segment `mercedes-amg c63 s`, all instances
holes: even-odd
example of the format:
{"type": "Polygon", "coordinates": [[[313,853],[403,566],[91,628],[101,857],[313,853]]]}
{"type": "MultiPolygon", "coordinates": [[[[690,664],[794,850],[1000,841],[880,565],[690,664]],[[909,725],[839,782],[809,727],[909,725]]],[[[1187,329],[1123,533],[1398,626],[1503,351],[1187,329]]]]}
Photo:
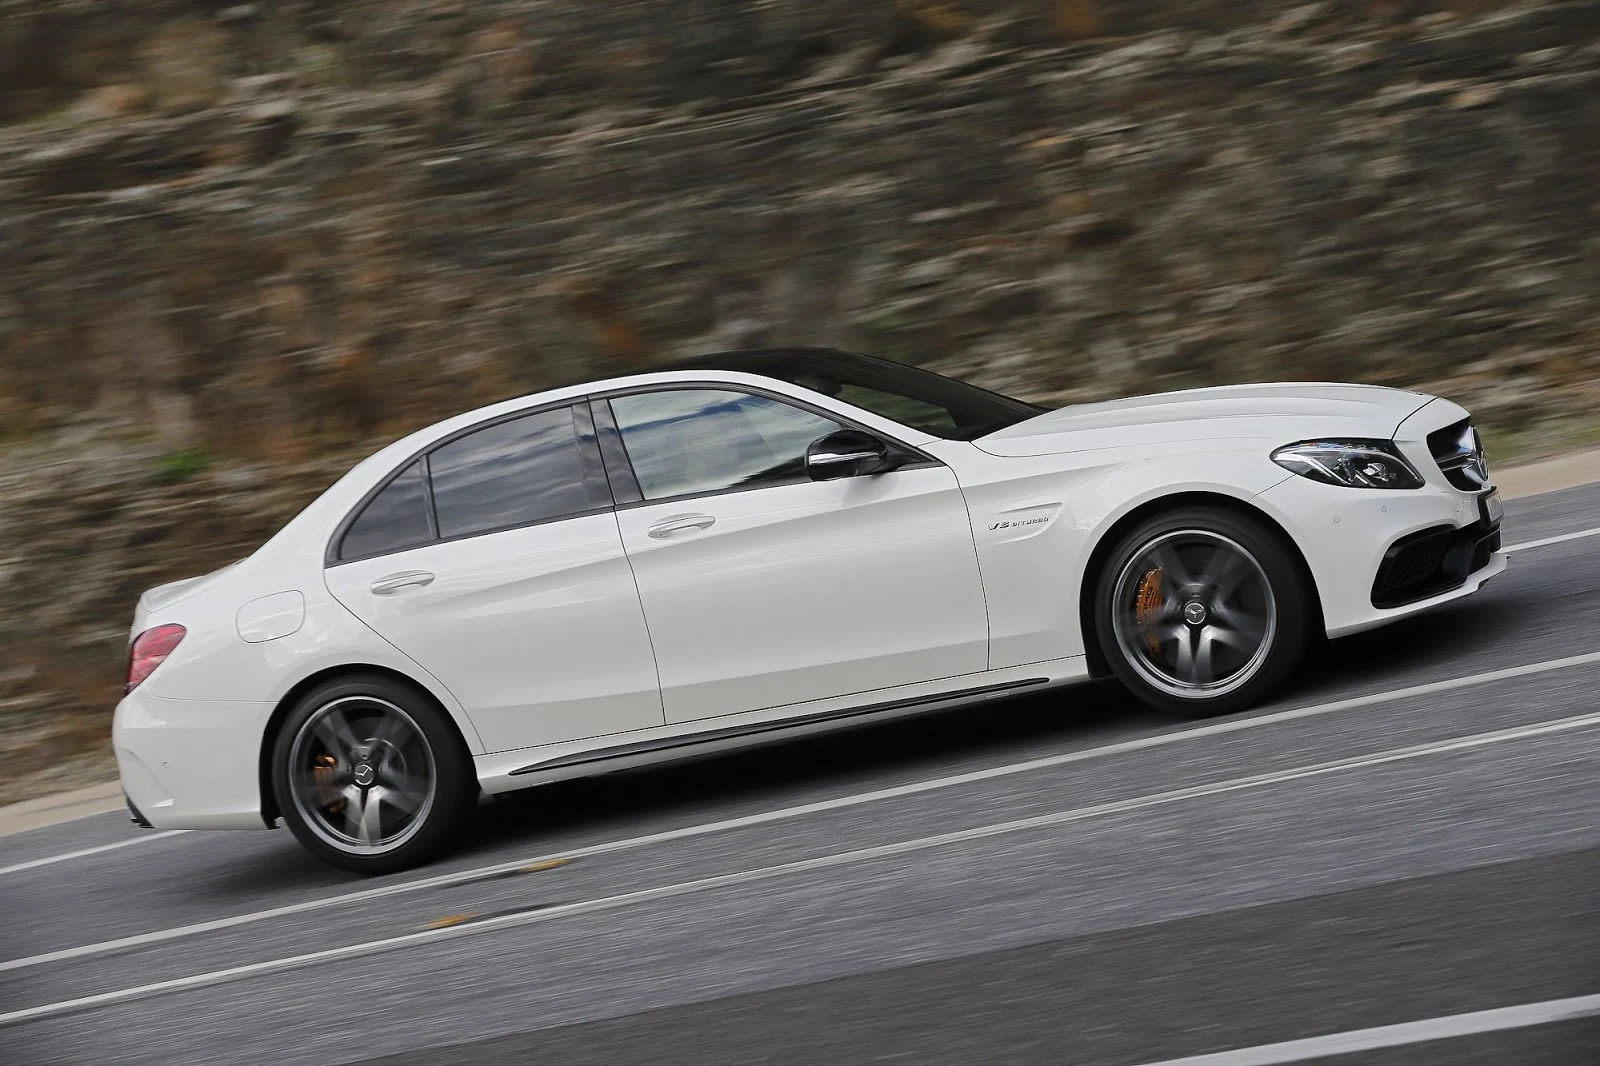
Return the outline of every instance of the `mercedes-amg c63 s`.
{"type": "Polygon", "coordinates": [[[1111,675],[1148,703],[1177,715],[1218,715],[1251,706],[1285,683],[1313,637],[1349,635],[1469,594],[1504,569],[1498,504],[1468,412],[1447,400],[1383,387],[1298,383],[1211,388],[1047,410],[905,365],[830,350],[791,349],[706,356],[667,370],[550,391],[455,416],[389,445],[356,466],[251,556],[221,571],[146,591],[134,614],[126,695],[115,712],[114,745],[133,818],[159,828],[264,828],[283,820],[317,856],[349,870],[376,874],[422,862],[443,848],[481,794],[1111,675]]]}

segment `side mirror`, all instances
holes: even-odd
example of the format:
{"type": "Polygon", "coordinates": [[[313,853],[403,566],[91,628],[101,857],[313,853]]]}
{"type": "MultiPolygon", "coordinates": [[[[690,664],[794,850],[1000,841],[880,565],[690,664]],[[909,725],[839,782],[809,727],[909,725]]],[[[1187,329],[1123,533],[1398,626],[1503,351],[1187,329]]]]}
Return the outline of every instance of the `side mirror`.
{"type": "Polygon", "coordinates": [[[808,447],[805,458],[806,472],[812,480],[819,481],[877,473],[893,468],[887,444],[877,437],[860,431],[847,429],[833,432],[817,439],[808,447]]]}

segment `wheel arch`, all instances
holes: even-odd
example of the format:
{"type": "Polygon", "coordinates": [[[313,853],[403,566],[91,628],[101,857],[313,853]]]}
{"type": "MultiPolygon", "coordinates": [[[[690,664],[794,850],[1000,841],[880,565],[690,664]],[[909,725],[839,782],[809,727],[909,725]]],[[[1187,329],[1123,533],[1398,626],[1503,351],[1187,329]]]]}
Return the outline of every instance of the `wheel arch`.
{"type": "Polygon", "coordinates": [[[370,663],[351,663],[328,667],[315,672],[300,680],[285,693],[274,708],[265,727],[258,756],[258,786],[262,819],[268,828],[274,827],[280,816],[272,783],[272,754],[284,721],[305,695],[319,685],[341,678],[360,675],[381,677],[403,685],[437,709],[461,742],[464,753],[472,750],[455,717],[426,686],[399,670],[370,663]]]}
{"type": "Polygon", "coordinates": [[[1111,552],[1126,533],[1136,525],[1158,514],[1186,507],[1201,506],[1213,507],[1253,519],[1278,538],[1286,548],[1304,580],[1313,612],[1313,633],[1325,631],[1319,589],[1301,548],[1284,527],[1271,514],[1243,499],[1223,493],[1207,491],[1185,491],[1157,497],[1140,503],[1119,516],[1099,535],[1085,565],[1079,592],[1079,618],[1089,672],[1092,677],[1111,676],[1111,671],[1100,646],[1093,606],[1095,591],[1111,552]]]}

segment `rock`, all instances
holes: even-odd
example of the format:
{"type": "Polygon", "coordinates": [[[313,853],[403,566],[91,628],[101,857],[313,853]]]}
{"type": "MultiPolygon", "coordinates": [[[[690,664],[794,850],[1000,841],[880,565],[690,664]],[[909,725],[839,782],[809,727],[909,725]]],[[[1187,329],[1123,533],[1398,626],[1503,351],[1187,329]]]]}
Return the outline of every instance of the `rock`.
{"type": "Polygon", "coordinates": [[[467,44],[468,61],[472,69],[470,90],[474,107],[480,110],[504,106],[520,99],[529,92],[535,81],[535,46],[517,21],[502,20],[472,35],[467,44]]]}
{"type": "Polygon", "coordinates": [[[74,105],[74,113],[80,120],[94,121],[124,119],[136,114],[146,106],[150,98],[149,90],[142,85],[122,83],[101,86],[84,93],[74,105]]]}
{"type": "Polygon", "coordinates": [[[206,108],[218,102],[226,90],[228,35],[216,27],[196,21],[174,23],[165,27],[144,42],[139,50],[145,73],[146,83],[158,109],[169,114],[181,114],[206,108]]]}
{"type": "Polygon", "coordinates": [[[1497,85],[1476,85],[1462,90],[1452,95],[1449,100],[1449,106],[1459,110],[1483,107],[1493,103],[1500,98],[1501,90],[1497,85]]]}
{"type": "Polygon", "coordinates": [[[258,166],[275,159],[286,152],[299,124],[298,103],[292,99],[279,98],[261,101],[244,109],[240,116],[240,130],[243,142],[244,163],[258,166]]]}
{"type": "Polygon", "coordinates": [[[217,22],[225,26],[238,26],[255,22],[261,17],[259,5],[250,3],[228,6],[218,11],[216,18],[217,22]]]}

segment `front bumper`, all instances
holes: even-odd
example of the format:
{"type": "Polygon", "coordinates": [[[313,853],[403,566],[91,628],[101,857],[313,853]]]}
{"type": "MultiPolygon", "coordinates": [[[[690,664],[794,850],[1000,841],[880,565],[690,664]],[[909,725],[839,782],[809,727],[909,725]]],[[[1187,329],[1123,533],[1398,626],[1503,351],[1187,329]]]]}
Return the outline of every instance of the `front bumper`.
{"type": "Polygon", "coordinates": [[[113,744],[128,805],[150,827],[164,829],[235,828],[248,829],[267,828],[262,818],[259,778],[260,744],[274,706],[269,703],[191,701],[163,698],[138,687],[117,705],[113,720],[113,744]]]}
{"type": "Polygon", "coordinates": [[[1375,627],[1469,595],[1506,568],[1506,556],[1499,548],[1498,526],[1488,526],[1480,512],[1479,495],[1432,483],[1415,490],[1375,490],[1329,486],[1293,475],[1257,496],[1255,501],[1279,521],[1299,545],[1316,584],[1328,635],[1335,638],[1375,627]],[[1420,545],[1422,550],[1406,552],[1407,545],[1420,545]]]}

